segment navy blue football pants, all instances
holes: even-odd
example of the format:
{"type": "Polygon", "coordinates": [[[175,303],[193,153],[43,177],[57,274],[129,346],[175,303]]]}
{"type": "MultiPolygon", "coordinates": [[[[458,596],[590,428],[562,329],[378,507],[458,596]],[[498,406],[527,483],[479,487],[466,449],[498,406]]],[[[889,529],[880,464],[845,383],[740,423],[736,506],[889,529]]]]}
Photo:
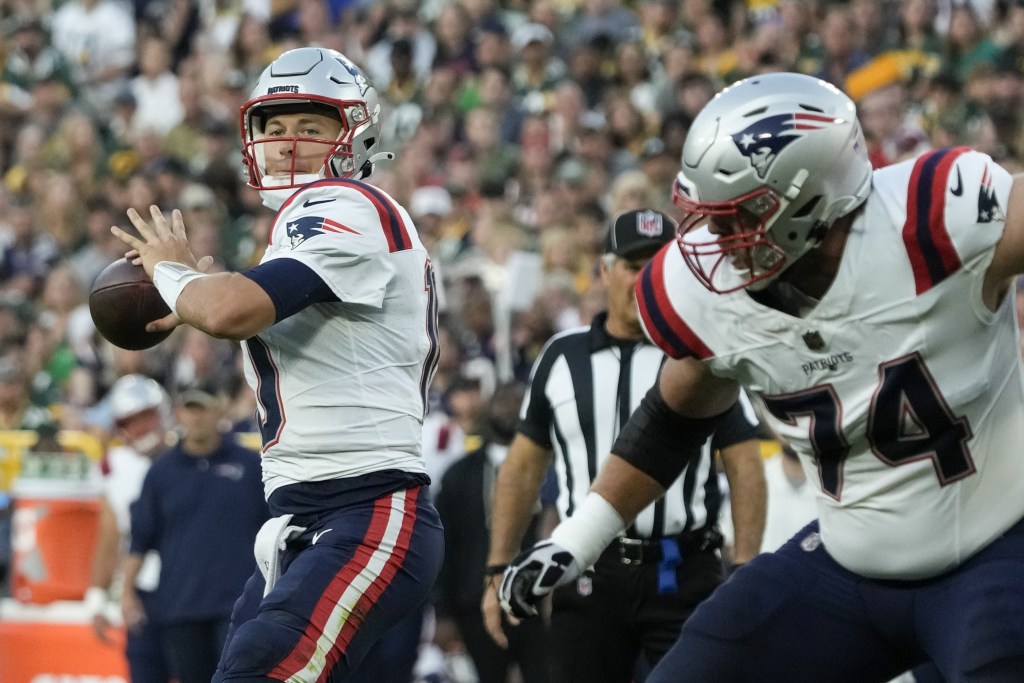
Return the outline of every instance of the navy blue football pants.
{"type": "Polygon", "coordinates": [[[705,601],[685,624],[679,639],[651,674],[648,683],[700,683],[762,681],[853,683],[883,682],[930,659],[948,682],[1003,683],[1024,681],[1024,522],[1020,522],[954,571],[926,581],[882,581],[865,579],[840,567],[816,541],[818,526],[814,521],[776,552],[760,555],[738,571],[705,601]]]}
{"type": "Polygon", "coordinates": [[[371,500],[341,507],[315,520],[283,553],[281,578],[264,599],[264,578],[258,570],[250,579],[234,608],[231,628],[215,681],[239,682],[285,680],[331,683],[343,680],[354,669],[376,640],[427,599],[440,568],[444,552],[442,526],[423,486],[399,491],[371,500]]]}

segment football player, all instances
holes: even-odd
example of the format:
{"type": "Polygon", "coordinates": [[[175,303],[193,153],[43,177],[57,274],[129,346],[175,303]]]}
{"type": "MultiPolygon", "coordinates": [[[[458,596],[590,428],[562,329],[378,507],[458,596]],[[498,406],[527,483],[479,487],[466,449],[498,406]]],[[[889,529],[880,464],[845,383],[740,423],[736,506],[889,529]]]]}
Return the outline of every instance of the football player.
{"type": "Polygon", "coordinates": [[[947,680],[1019,681],[1024,673],[1024,457],[1024,388],[1012,291],[1015,276],[1024,270],[1024,184],[984,154],[966,148],[936,149],[914,159],[872,172],[853,101],[829,83],[798,74],[777,73],[744,79],[721,92],[697,116],[684,146],[674,197],[683,214],[677,241],[663,248],[641,275],[634,292],[647,334],[672,357],[624,431],[578,512],[508,568],[500,591],[506,609],[520,617],[534,614],[537,599],[581,574],[636,513],[662,492],[686,463],[674,454],[682,444],[695,451],[743,387],[759,399],[772,429],[793,446],[817,489],[818,518],[775,553],[759,555],[733,575],[689,618],[678,641],[648,679],[651,683],[725,681],[883,681],[930,659],[947,680]]]}
{"type": "Polygon", "coordinates": [[[150,326],[158,330],[186,323],[213,335],[242,341],[248,381],[257,397],[266,495],[274,518],[260,532],[255,548],[259,567],[238,603],[217,679],[235,681],[335,681],[343,679],[382,634],[427,598],[443,556],[442,529],[424,487],[429,483],[420,450],[425,398],[437,358],[436,305],[432,265],[407,211],[386,193],[365,182],[380,157],[380,107],[377,94],[357,67],[340,53],[322,48],[300,48],[284,53],[266,68],[241,112],[243,154],[251,185],[276,214],[269,245],[260,265],[243,273],[205,274],[189,248],[180,212],[173,211],[169,222],[157,206],[147,217],[128,211],[141,239],[114,228],[152,278],[174,313],[150,326]]]}

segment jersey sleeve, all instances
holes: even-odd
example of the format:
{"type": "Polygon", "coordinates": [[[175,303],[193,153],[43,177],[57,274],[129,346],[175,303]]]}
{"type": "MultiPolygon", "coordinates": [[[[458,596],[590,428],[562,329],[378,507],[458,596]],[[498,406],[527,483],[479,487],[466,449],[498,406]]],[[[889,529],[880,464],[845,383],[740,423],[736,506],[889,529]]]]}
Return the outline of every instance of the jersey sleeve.
{"type": "Polygon", "coordinates": [[[915,160],[908,187],[907,215],[902,234],[913,271],[917,294],[925,292],[979,257],[989,254],[1002,235],[1012,176],[986,154],[962,147],[933,150],[915,160]]]}
{"type": "Polygon", "coordinates": [[[314,183],[296,192],[278,214],[273,231],[274,253],[264,262],[279,258],[296,259],[314,272],[342,302],[364,304],[376,307],[382,306],[387,287],[395,275],[395,266],[389,254],[412,245],[407,226],[409,216],[392,200],[381,192],[363,184],[345,184],[337,181],[330,183],[314,183]]]}
{"type": "Polygon", "coordinates": [[[674,241],[670,241],[644,268],[637,280],[634,292],[640,319],[645,335],[668,356],[674,359],[689,357],[707,359],[713,355],[712,351],[684,320],[670,292],[671,283],[678,285],[683,282],[683,278],[692,278],[692,273],[679,271],[685,267],[674,241]]]}

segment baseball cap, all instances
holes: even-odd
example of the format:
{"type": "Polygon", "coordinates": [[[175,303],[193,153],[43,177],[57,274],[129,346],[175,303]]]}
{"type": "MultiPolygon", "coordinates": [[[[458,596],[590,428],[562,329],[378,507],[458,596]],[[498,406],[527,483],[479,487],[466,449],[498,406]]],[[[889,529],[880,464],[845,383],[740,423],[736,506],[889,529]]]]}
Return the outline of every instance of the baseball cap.
{"type": "Polygon", "coordinates": [[[538,42],[545,46],[551,46],[554,41],[554,35],[548,27],[539,23],[527,23],[516,28],[512,35],[512,43],[517,50],[521,50],[527,45],[534,42],[538,42]]]}
{"type": "Polygon", "coordinates": [[[182,406],[189,407],[199,407],[208,409],[217,407],[221,405],[223,394],[219,391],[211,386],[201,384],[187,387],[181,390],[177,396],[177,403],[182,406]]]}
{"type": "Polygon", "coordinates": [[[437,186],[423,186],[414,190],[411,196],[409,209],[411,215],[415,218],[431,214],[442,217],[448,216],[452,210],[452,200],[450,194],[445,188],[437,186]]]}
{"type": "Polygon", "coordinates": [[[207,186],[199,183],[190,183],[182,189],[179,198],[179,203],[181,208],[190,210],[201,209],[209,209],[216,206],[216,196],[212,190],[207,186]]]}
{"type": "Polygon", "coordinates": [[[676,223],[672,218],[661,212],[649,209],[640,209],[621,212],[612,219],[605,241],[605,252],[614,254],[622,258],[639,258],[653,255],[666,243],[672,240],[675,236],[676,223]]]}

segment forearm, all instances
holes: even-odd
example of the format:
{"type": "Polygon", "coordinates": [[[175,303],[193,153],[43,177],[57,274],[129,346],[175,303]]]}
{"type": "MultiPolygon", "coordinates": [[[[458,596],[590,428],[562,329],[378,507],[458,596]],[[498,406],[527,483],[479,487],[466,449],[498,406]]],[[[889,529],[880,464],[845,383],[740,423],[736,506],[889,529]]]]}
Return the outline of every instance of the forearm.
{"type": "Polygon", "coordinates": [[[130,592],[134,594],[135,590],[135,584],[142,566],[144,554],[131,553],[125,559],[123,565],[123,589],[126,594],[130,592]]]}
{"type": "Polygon", "coordinates": [[[664,493],[662,486],[654,479],[615,454],[611,454],[600,470],[592,485],[591,490],[572,516],[560,523],[552,532],[551,541],[570,552],[583,568],[592,565],[614,538],[622,534],[626,526],[644,508],[664,493]]]}
{"type": "Polygon", "coordinates": [[[763,463],[761,459],[757,442],[744,442],[723,451],[722,460],[730,488],[730,503],[734,529],[734,540],[732,552],[732,561],[736,564],[745,563],[759,553],[765,526],[767,499],[767,493],[763,463]]]}
{"type": "Polygon", "coordinates": [[[120,558],[121,540],[113,513],[105,503],[100,510],[99,529],[96,547],[94,554],[90,585],[105,590],[109,589],[120,558]]]}
{"type": "Polygon", "coordinates": [[[527,437],[518,434],[498,472],[492,504],[491,517],[491,543],[487,563],[491,565],[507,564],[519,551],[523,537],[536,508],[539,492],[552,457],[551,452],[538,445],[527,437]]]}
{"type": "Polygon", "coordinates": [[[197,278],[187,284],[176,299],[175,310],[181,321],[216,337],[238,340],[248,339],[275,323],[275,310],[273,302],[263,289],[250,279],[238,273],[217,273],[197,278]]]}
{"type": "Polygon", "coordinates": [[[602,466],[590,489],[600,495],[611,504],[627,524],[631,523],[642,510],[663,495],[665,490],[657,480],[631,464],[619,455],[612,453],[602,466]]]}

